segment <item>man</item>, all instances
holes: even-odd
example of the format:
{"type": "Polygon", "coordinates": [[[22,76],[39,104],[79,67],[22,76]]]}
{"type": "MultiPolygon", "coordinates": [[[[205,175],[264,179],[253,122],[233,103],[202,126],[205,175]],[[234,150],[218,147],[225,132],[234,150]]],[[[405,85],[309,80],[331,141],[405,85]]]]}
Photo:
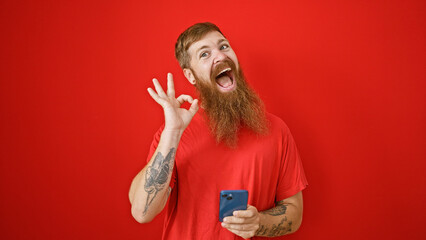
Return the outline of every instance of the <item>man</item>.
{"type": "Polygon", "coordinates": [[[165,124],[155,135],[148,158],[149,162],[133,180],[129,194],[134,218],[141,223],[149,222],[163,209],[170,197],[164,228],[163,239],[237,239],[239,235],[245,239],[258,236],[280,236],[296,231],[301,224],[303,208],[302,191],[307,185],[302,165],[294,142],[289,130],[283,121],[274,115],[265,112],[262,102],[247,84],[237,58],[229,43],[217,26],[210,23],[199,23],[190,27],[179,36],[175,50],[176,56],[188,81],[196,87],[199,95],[201,108],[199,109],[198,100],[186,95],[175,96],[172,74],[168,74],[166,93],[157,80],[153,79],[155,90],[148,88],[149,95],[163,108],[165,116],[165,124]],[[220,190],[244,189],[249,191],[247,210],[234,211],[233,216],[225,217],[223,223],[219,222],[219,196],[220,190]],[[187,109],[179,107],[186,101],[192,105],[187,109]]]}

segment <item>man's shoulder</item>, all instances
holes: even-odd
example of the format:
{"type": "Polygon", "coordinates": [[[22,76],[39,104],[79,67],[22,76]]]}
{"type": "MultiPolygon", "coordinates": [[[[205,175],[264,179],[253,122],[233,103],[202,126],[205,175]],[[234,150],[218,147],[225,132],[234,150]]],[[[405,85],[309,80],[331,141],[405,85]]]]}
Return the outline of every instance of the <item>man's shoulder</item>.
{"type": "Polygon", "coordinates": [[[283,119],[276,115],[272,113],[268,112],[266,112],[267,119],[269,120],[270,126],[273,129],[282,129],[288,131],[288,127],[286,123],[285,123],[283,119]]]}

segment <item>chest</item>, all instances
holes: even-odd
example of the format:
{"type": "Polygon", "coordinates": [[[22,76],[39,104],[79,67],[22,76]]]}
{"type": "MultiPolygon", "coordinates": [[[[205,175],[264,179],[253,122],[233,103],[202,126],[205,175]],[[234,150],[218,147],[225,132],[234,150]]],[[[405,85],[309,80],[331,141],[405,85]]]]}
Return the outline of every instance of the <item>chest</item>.
{"type": "Polygon", "coordinates": [[[202,183],[206,186],[222,189],[246,189],[250,186],[266,182],[271,182],[271,185],[278,177],[278,169],[280,168],[282,151],[279,139],[266,136],[259,136],[246,132],[242,132],[239,138],[238,148],[232,149],[222,144],[217,144],[211,135],[192,135],[190,140],[183,141],[178,150],[176,161],[179,185],[185,184],[185,188],[192,186],[187,183],[202,183]]]}

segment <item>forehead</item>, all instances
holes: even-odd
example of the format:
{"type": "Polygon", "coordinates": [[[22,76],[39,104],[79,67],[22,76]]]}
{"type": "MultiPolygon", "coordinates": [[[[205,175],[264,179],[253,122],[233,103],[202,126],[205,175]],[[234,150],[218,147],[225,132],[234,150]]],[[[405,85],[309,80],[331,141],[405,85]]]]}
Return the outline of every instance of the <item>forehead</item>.
{"type": "Polygon", "coordinates": [[[195,42],[189,47],[188,51],[191,55],[196,51],[205,46],[210,47],[208,46],[213,46],[217,44],[218,44],[218,42],[222,40],[226,40],[226,38],[220,33],[216,31],[213,31],[208,33],[199,40],[195,42]]]}

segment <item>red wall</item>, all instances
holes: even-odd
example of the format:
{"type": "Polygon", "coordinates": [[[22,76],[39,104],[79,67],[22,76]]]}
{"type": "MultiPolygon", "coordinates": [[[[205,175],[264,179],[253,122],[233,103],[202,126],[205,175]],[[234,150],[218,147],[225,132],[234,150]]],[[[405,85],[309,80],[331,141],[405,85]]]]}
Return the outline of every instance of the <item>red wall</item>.
{"type": "Polygon", "coordinates": [[[211,21],[219,25],[230,40],[250,82],[264,100],[268,110],[286,120],[296,140],[310,185],[304,192],[305,208],[304,221],[301,230],[287,239],[423,239],[426,234],[425,179],[426,141],[426,41],[425,1],[208,1],[158,1],[139,1],[4,1],[0,3],[1,150],[0,181],[0,239],[160,239],[162,217],[149,224],[141,225],[132,219],[127,194],[132,179],[143,166],[153,134],[163,121],[161,109],[146,93],[153,77],[158,77],[164,84],[167,72],[174,72],[178,93],[193,93],[174,58],[174,44],[180,32],[195,22],[211,21]]]}

